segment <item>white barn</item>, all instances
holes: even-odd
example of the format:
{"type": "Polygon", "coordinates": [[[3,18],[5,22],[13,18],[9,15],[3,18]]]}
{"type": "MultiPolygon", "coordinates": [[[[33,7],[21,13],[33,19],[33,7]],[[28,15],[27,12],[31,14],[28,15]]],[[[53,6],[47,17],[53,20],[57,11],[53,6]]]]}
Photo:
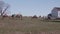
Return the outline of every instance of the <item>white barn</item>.
{"type": "Polygon", "coordinates": [[[55,18],[60,18],[60,7],[57,7],[53,8],[53,9],[51,13],[52,17],[55,18]]]}

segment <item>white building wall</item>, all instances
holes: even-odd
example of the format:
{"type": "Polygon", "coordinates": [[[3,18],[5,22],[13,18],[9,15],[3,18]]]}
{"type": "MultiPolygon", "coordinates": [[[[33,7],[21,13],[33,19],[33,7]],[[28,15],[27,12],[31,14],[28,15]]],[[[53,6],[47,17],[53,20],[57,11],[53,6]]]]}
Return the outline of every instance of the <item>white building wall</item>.
{"type": "Polygon", "coordinates": [[[58,11],[58,18],[60,18],[60,11],[58,11]]]}
{"type": "Polygon", "coordinates": [[[58,16],[58,11],[56,10],[52,10],[52,14],[51,12],[53,18],[57,18],[58,16]]]}

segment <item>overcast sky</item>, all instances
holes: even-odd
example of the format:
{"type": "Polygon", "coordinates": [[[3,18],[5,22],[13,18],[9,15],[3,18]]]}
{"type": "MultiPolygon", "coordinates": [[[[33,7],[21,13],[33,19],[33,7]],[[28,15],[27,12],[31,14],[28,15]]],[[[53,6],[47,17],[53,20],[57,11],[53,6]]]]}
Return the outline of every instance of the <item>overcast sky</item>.
{"type": "Polygon", "coordinates": [[[11,14],[16,13],[20,13],[27,16],[38,15],[36,16],[42,15],[40,16],[45,16],[50,13],[51,13],[51,10],[55,7],[60,7],[60,0],[4,0],[2,1],[6,1],[4,2],[10,4],[10,8],[11,14]]]}

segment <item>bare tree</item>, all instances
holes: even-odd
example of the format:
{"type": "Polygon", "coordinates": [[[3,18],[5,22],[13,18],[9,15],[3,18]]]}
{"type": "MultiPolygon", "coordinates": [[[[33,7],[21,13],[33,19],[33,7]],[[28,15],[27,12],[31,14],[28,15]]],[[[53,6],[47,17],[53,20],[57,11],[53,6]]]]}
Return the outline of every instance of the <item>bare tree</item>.
{"type": "Polygon", "coordinates": [[[3,16],[9,7],[9,4],[5,3],[4,1],[0,1],[0,15],[3,16]]]}

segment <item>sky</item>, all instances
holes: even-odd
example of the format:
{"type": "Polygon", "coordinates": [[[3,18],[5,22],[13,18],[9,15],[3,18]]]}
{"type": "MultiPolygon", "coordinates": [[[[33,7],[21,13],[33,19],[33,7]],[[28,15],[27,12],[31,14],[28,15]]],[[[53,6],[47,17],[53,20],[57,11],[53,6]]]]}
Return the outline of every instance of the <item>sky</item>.
{"type": "Polygon", "coordinates": [[[10,6],[10,12],[11,10],[10,14],[15,14],[13,13],[17,14],[21,14],[25,16],[31,16],[35,15],[40,16],[47,16],[50,12],[51,14],[51,10],[55,7],[60,7],[60,0],[3,0],[4,2],[9,4],[10,6]]]}

